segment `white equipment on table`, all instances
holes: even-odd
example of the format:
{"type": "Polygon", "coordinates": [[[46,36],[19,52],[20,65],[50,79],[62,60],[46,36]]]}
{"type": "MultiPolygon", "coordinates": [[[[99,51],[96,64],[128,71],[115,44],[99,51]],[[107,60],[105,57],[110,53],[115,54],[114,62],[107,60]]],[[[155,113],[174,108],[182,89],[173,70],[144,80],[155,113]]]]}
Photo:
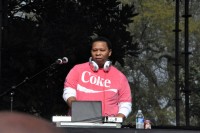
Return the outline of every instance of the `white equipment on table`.
{"type": "Polygon", "coordinates": [[[60,121],[65,122],[71,122],[71,116],[53,116],[52,118],[52,122],[62,122],[60,121]]]}
{"type": "Polygon", "coordinates": [[[103,117],[102,123],[96,122],[72,122],[71,120],[71,116],[53,116],[52,118],[52,122],[56,123],[56,126],[59,127],[74,127],[79,128],[77,127],[84,128],[121,128],[122,125],[121,124],[123,121],[123,119],[118,117],[103,117]]]}

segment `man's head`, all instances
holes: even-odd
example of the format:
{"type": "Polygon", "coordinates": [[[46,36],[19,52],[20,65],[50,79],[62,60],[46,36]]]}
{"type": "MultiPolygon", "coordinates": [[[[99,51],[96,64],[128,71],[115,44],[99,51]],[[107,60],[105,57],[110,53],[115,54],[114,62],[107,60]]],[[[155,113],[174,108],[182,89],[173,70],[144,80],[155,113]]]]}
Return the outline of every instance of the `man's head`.
{"type": "Polygon", "coordinates": [[[0,133],[62,133],[61,129],[58,128],[54,125],[46,120],[42,119],[43,118],[38,118],[38,117],[23,113],[16,112],[12,112],[2,111],[4,112],[0,112],[0,133]]]}
{"type": "Polygon", "coordinates": [[[96,38],[92,41],[91,46],[91,52],[92,60],[96,62],[101,69],[104,65],[104,64],[108,59],[111,56],[112,52],[112,45],[111,43],[107,38],[103,37],[100,37],[96,38]]]}

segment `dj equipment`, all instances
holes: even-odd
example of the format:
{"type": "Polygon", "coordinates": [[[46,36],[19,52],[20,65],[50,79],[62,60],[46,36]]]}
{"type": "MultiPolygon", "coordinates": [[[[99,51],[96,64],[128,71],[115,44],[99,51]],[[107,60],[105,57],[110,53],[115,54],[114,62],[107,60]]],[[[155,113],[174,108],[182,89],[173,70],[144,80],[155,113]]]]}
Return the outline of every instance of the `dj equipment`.
{"type": "Polygon", "coordinates": [[[55,122],[57,127],[91,127],[95,127],[112,128],[121,128],[121,124],[123,121],[124,120],[120,117],[110,117],[108,116],[102,117],[102,106],[101,101],[73,101],[72,104],[71,116],[54,116],[52,117],[52,121],[55,122]]]}
{"type": "MultiPolygon", "coordinates": [[[[94,61],[92,61],[92,57],[90,57],[89,60],[90,66],[92,70],[96,72],[97,70],[98,72],[99,67],[97,63],[94,61]]],[[[108,72],[110,69],[110,65],[111,67],[112,62],[108,60],[108,62],[107,60],[104,64],[103,70],[106,72],[108,72]]]]}
{"type": "Polygon", "coordinates": [[[121,128],[122,125],[119,123],[89,123],[75,122],[57,122],[56,125],[56,127],[69,127],[84,128],[121,128]]]}
{"type": "MultiPolygon", "coordinates": [[[[124,120],[120,117],[112,117],[108,116],[110,117],[107,116],[106,117],[102,117],[103,124],[104,123],[122,123],[123,121],[124,120]]],[[[52,122],[62,122],[60,121],[65,122],[71,122],[71,116],[53,116],[52,118],[52,122]]]]}
{"type": "Polygon", "coordinates": [[[105,117],[103,117],[103,122],[108,123],[122,123],[123,122],[123,118],[119,117],[115,117],[107,116],[105,117]]]}
{"type": "Polygon", "coordinates": [[[123,119],[119,117],[102,117],[103,121],[102,123],[94,122],[72,122],[71,120],[71,116],[53,116],[52,118],[52,122],[56,123],[56,126],[59,127],[74,127],[79,128],[77,127],[84,128],[121,128],[122,125],[121,124],[123,121],[123,119]]]}
{"type": "Polygon", "coordinates": [[[60,121],[65,122],[71,122],[71,116],[53,116],[52,118],[52,122],[62,122],[60,121]]]}
{"type": "Polygon", "coordinates": [[[72,102],[71,117],[71,121],[74,122],[102,122],[102,105],[101,101],[74,101],[72,102]]]}

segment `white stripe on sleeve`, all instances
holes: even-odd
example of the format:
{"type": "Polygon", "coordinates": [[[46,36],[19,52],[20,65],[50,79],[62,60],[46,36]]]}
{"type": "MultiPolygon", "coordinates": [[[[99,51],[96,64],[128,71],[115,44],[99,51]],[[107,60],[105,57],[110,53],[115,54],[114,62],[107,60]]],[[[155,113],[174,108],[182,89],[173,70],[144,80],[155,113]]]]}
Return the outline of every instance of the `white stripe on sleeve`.
{"type": "Polygon", "coordinates": [[[119,106],[119,110],[118,113],[124,114],[126,118],[127,118],[130,113],[131,113],[132,109],[132,103],[130,102],[120,102],[118,106],[119,106]]]}
{"type": "Polygon", "coordinates": [[[74,89],[70,87],[66,87],[65,89],[64,87],[63,94],[63,98],[66,102],[68,98],[74,96],[72,97],[76,97],[76,93],[75,89],[74,89]]]}

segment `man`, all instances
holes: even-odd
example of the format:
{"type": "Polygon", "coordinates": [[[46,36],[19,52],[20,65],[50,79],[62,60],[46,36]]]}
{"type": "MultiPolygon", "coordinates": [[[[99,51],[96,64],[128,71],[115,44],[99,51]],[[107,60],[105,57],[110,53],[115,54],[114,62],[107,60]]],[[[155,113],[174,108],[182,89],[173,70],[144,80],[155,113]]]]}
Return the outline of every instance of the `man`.
{"type": "Polygon", "coordinates": [[[102,37],[98,37],[92,41],[91,46],[91,57],[88,62],[74,66],[68,74],[65,80],[64,87],[63,98],[67,103],[70,108],[73,101],[102,101],[102,116],[112,116],[126,118],[130,114],[132,105],[131,101],[132,101],[131,93],[127,78],[118,70],[114,67],[109,59],[112,53],[112,46],[110,41],[106,38],[102,37]]]}

